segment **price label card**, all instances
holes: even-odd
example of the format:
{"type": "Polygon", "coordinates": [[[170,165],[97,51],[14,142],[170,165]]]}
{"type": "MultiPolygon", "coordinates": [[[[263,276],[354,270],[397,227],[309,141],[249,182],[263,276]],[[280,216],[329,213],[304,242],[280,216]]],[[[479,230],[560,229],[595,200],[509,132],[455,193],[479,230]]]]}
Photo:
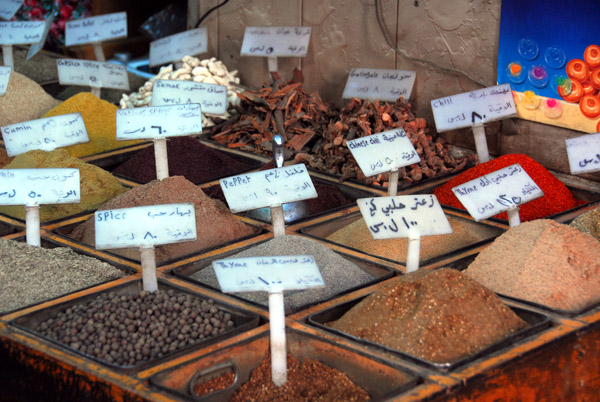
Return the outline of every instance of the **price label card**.
{"type": "Polygon", "coordinates": [[[116,121],[116,139],[121,140],[144,139],[153,139],[177,136],[183,136],[202,132],[202,126],[201,112],[199,104],[186,104],[182,105],[169,105],[117,110],[116,121]]]}
{"type": "Polygon", "coordinates": [[[76,203],[80,203],[80,174],[79,169],[65,168],[47,168],[45,169],[0,169],[0,205],[30,205],[76,203]]]}
{"type": "Polygon", "coordinates": [[[290,166],[272,169],[221,179],[220,184],[232,213],[266,207],[270,207],[317,197],[316,190],[304,164],[298,164],[290,166]]]}
{"type": "Polygon", "coordinates": [[[12,45],[37,43],[42,39],[45,26],[45,21],[12,21],[8,22],[0,22],[0,45],[12,45]]]}
{"type": "Polygon", "coordinates": [[[188,55],[192,56],[207,52],[207,41],[208,43],[207,31],[205,27],[201,27],[165,37],[150,43],[149,66],[156,66],[175,61],[180,61],[184,56],[188,55]]]}
{"type": "Polygon", "coordinates": [[[85,60],[69,59],[59,59],[57,62],[59,81],[60,85],[69,85],[88,86],[96,88],[112,88],[116,89],[129,90],[129,84],[127,72],[125,66],[118,64],[85,60]]]}
{"type": "Polygon", "coordinates": [[[569,162],[571,174],[591,173],[600,171],[600,133],[597,133],[573,138],[566,139],[566,146],[569,162]]]}
{"type": "Polygon", "coordinates": [[[420,162],[421,160],[406,133],[402,128],[392,130],[376,134],[347,141],[347,145],[365,176],[371,176],[397,169],[401,167],[420,162]]]}
{"type": "Polygon", "coordinates": [[[241,50],[241,56],[280,57],[306,57],[311,31],[311,27],[246,27],[241,50]]]}
{"type": "Polygon", "coordinates": [[[18,10],[23,4],[24,0],[0,0],[0,18],[8,21],[15,15],[18,10]]]}
{"type": "Polygon", "coordinates": [[[38,53],[42,50],[45,44],[48,34],[57,12],[51,12],[47,14],[45,20],[45,24],[41,40],[34,44],[30,45],[26,58],[27,61],[34,57],[38,53]]]}
{"type": "Polygon", "coordinates": [[[445,234],[452,233],[452,229],[435,195],[430,194],[424,195],[416,195],[357,199],[357,203],[364,219],[374,239],[386,239],[407,237],[414,234],[421,236],[445,234]]]}
{"type": "Polygon", "coordinates": [[[66,46],[86,44],[114,39],[127,37],[127,16],[126,12],[119,12],[75,20],[66,22],[65,27],[65,42],[66,46]]]}
{"type": "Polygon", "coordinates": [[[29,121],[1,127],[3,137],[8,156],[12,157],[31,150],[38,150],[51,151],[59,147],[63,147],[81,143],[89,142],[89,140],[83,119],[80,112],[62,115],[29,121]]]}
{"type": "Polygon", "coordinates": [[[10,77],[12,71],[11,67],[0,66],[0,96],[4,96],[6,92],[10,77]]]}
{"type": "Polygon", "coordinates": [[[499,120],[517,115],[517,111],[511,89],[509,84],[503,84],[493,87],[486,88],[443,98],[432,100],[431,103],[437,130],[441,132],[460,128],[469,127],[476,124],[482,124],[491,121],[499,120]]]}
{"type": "Polygon", "coordinates": [[[141,246],[151,246],[196,240],[196,224],[194,203],[183,203],[181,204],[167,204],[119,209],[95,211],[95,239],[96,249],[105,249],[141,246]]]}
{"type": "Polygon", "coordinates": [[[519,164],[515,164],[475,179],[453,188],[452,191],[476,221],[483,220],[532,200],[544,196],[543,192],[519,164]]]}
{"type": "Polygon", "coordinates": [[[227,293],[240,292],[251,292],[264,291],[268,292],[311,288],[325,286],[324,282],[313,255],[294,255],[292,256],[274,256],[239,258],[234,258],[214,261],[212,265],[214,269],[222,291],[227,293]]]}
{"type": "Polygon", "coordinates": [[[208,84],[189,81],[167,80],[157,80],[154,84],[152,94],[152,106],[170,105],[179,104],[200,104],[203,113],[223,115],[226,111],[227,99],[227,87],[215,84],[208,84]]]}
{"type": "Polygon", "coordinates": [[[403,96],[406,100],[410,97],[416,76],[416,72],[390,69],[375,69],[359,68],[351,70],[342,97],[346,99],[354,98],[390,101],[392,102],[403,96]]]}

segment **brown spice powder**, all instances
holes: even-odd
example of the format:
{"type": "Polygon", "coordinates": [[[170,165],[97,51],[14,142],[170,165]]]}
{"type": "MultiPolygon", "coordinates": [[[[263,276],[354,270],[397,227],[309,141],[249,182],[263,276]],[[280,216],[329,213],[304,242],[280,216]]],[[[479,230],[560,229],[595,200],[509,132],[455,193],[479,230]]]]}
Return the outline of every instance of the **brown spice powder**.
{"type": "Polygon", "coordinates": [[[443,268],[435,271],[418,271],[387,282],[380,289],[357,304],[339,319],[329,325],[333,328],[350,334],[426,360],[438,363],[452,362],[475,353],[499,341],[527,325],[491,291],[483,287],[468,277],[455,270],[443,268]]]}
{"type": "Polygon", "coordinates": [[[584,233],[589,234],[599,240],[600,240],[600,207],[598,207],[579,216],[572,221],[569,226],[573,227],[584,233]]]}

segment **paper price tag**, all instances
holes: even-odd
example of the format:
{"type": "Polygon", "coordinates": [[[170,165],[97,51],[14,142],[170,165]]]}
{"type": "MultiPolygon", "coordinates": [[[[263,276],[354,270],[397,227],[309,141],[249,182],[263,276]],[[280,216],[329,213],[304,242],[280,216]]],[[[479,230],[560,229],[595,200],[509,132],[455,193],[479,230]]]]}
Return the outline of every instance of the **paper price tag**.
{"type": "Polygon", "coordinates": [[[573,138],[566,139],[566,146],[571,174],[590,173],[600,171],[600,133],[596,133],[573,138]]]}
{"type": "Polygon", "coordinates": [[[48,168],[46,169],[0,169],[0,205],[30,205],[76,203],[80,203],[80,174],[79,169],[59,168],[48,168]]]}
{"type": "Polygon", "coordinates": [[[37,43],[42,39],[45,26],[45,21],[11,21],[9,22],[0,22],[0,45],[7,45],[28,44],[37,43]]]}
{"type": "Polygon", "coordinates": [[[421,160],[406,133],[402,128],[376,134],[347,141],[347,145],[366,177],[395,170],[401,167],[420,162],[421,160]]]}
{"type": "Polygon", "coordinates": [[[188,81],[166,80],[157,80],[154,84],[152,92],[152,106],[183,104],[200,104],[203,113],[223,115],[226,111],[227,99],[227,88],[221,85],[200,83],[188,81]]]}
{"type": "Polygon", "coordinates": [[[526,172],[518,163],[504,168],[475,179],[453,188],[452,191],[476,221],[483,220],[532,200],[540,197],[544,195],[542,191],[526,172]]]}
{"type": "Polygon", "coordinates": [[[70,59],[59,59],[57,62],[59,81],[60,85],[68,85],[89,86],[95,88],[109,88],[129,90],[129,84],[127,72],[125,66],[113,63],[84,60],[70,59]]]}
{"type": "Polygon", "coordinates": [[[422,236],[452,233],[452,229],[435,195],[411,195],[403,196],[368,198],[358,199],[357,204],[373,238],[380,239],[400,238],[415,234],[422,236]]]}
{"type": "Polygon", "coordinates": [[[10,77],[12,71],[11,67],[0,66],[0,96],[4,96],[6,92],[10,77]]]}
{"type": "Polygon", "coordinates": [[[8,21],[15,15],[18,10],[23,4],[24,0],[0,0],[0,18],[8,21]]]}
{"type": "Polygon", "coordinates": [[[302,289],[325,286],[324,282],[313,255],[295,255],[293,256],[274,256],[239,258],[234,258],[214,261],[212,265],[214,269],[222,291],[228,293],[238,292],[277,291],[302,289]]]}
{"type": "Polygon", "coordinates": [[[65,22],[65,42],[66,46],[71,46],[91,43],[105,41],[112,39],[127,37],[127,16],[126,12],[119,12],[65,22]]]}
{"type": "Polygon", "coordinates": [[[32,44],[29,48],[26,58],[27,61],[34,57],[38,53],[42,50],[44,46],[50,29],[56,15],[53,11],[47,14],[45,20],[45,24],[41,40],[36,43],[32,44]]]}
{"type": "Polygon", "coordinates": [[[272,169],[221,179],[220,184],[232,213],[266,207],[270,207],[301,200],[318,197],[316,191],[305,165],[299,164],[272,169]]]}
{"type": "Polygon", "coordinates": [[[515,116],[517,115],[517,111],[511,89],[509,84],[503,84],[493,87],[486,88],[443,98],[432,100],[431,103],[437,130],[440,132],[466,127],[515,116]]]}
{"type": "Polygon", "coordinates": [[[59,147],[63,147],[76,144],[89,142],[89,140],[83,119],[80,113],[69,114],[34,120],[1,127],[2,134],[8,156],[15,156],[31,150],[38,150],[51,151],[59,147]]]}
{"type": "Polygon", "coordinates": [[[207,52],[207,41],[208,43],[207,31],[205,27],[201,27],[165,37],[150,43],[149,66],[156,66],[170,62],[179,61],[186,55],[192,56],[207,52]]]}
{"type": "Polygon", "coordinates": [[[150,246],[196,240],[196,225],[194,204],[189,203],[181,204],[168,204],[99,211],[95,211],[95,239],[96,249],[105,249],[141,246],[150,246]]]}
{"type": "Polygon", "coordinates": [[[177,105],[157,106],[129,109],[123,109],[117,110],[116,121],[116,139],[121,140],[144,139],[153,139],[177,136],[183,136],[195,133],[200,133],[202,130],[201,112],[199,104],[187,104],[183,105],[177,105]]]}
{"type": "Polygon", "coordinates": [[[342,97],[346,99],[354,98],[390,101],[392,102],[403,96],[406,100],[410,97],[416,76],[416,71],[409,71],[389,69],[377,69],[357,68],[350,71],[342,97]]]}
{"type": "Polygon", "coordinates": [[[241,50],[241,56],[280,57],[306,57],[311,31],[311,27],[246,27],[241,50]]]}

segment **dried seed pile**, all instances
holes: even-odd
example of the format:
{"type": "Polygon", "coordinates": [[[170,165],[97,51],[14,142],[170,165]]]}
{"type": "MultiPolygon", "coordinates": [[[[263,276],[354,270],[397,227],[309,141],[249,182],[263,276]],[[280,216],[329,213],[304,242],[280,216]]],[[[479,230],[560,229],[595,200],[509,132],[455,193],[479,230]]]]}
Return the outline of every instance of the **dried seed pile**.
{"type": "Polygon", "coordinates": [[[75,253],[72,249],[64,247],[49,249],[33,246],[13,240],[0,239],[0,311],[10,311],[47,300],[94,285],[124,276],[124,272],[100,260],[75,253]]]}
{"type": "Polygon", "coordinates": [[[572,221],[569,226],[573,227],[584,233],[589,234],[599,240],[600,240],[600,207],[598,207],[579,216],[572,221]]]}
{"type": "Polygon", "coordinates": [[[353,402],[366,401],[370,399],[367,392],[355,384],[341,371],[314,360],[308,358],[301,362],[288,353],[287,358],[287,382],[281,387],[275,386],[271,379],[271,359],[268,353],[259,366],[253,371],[249,380],[237,390],[231,400],[232,402],[241,401],[269,402],[274,401],[285,401],[296,402],[315,401],[329,402],[338,401],[353,402]]]}
{"type": "Polygon", "coordinates": [[[329,324],[333,328],[414,356],[436,363],[449,363],[476,353],[482,349],[495,343],[523,328],[527,325],[491,291],[456,270],[443,268],[435,271],[419,271],[391,280],[353,307],[338,320],[329,324]]]}
{"type": "Polygon", "coordinates": [[[72,306],[39,324],[35,331],[79,351],[114,364],[124,366],[133,365],[162,357],[188,346],[223,333],[235,327],[231,314],[220,309],[211,299],[205,300],[186,294],[170,290],[151,293],[143,291],[137,294],[119,295],[114,292],[104,293],[85,303],[72,306]]]}
{"type": "Polygon", "coordinates": [[[5,95],[0,97],[0,126],[10,125],[40,118],[44,113],[60,104],[60,101],[55,99],[47,93],[38,83],[14,71],[11,74],[5,95]]]}
{"type": "Polygon", "coordinates": [[[194,384],[193,389],[194,396],[200,397],[218,391],[225,389],[233,385],[235,381],[236,375],[234,372],[228,372],[204,382],[200,383],[194,384]]]}
{"type": "Polygon", "coordinates": [[[540,304],[555,309],[569,311],[577,311],[600,301],[600,243],[590,235],[582,233],[576,229],[550,220],[539,219],[511,228],[478,255],[464,273],[485,286],[498,293],[540,304]]]}

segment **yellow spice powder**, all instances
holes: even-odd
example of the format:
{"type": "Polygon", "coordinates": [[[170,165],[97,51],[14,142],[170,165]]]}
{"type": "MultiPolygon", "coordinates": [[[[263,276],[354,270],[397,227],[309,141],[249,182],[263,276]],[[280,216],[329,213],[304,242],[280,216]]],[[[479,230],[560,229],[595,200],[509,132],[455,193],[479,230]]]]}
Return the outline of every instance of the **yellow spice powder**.
{"type": "Polygon", "coordinates": [[[141,142],[140,140],[134,141],[116,141],[116,116],[117,106],[98,98],[89,92],[82,92],[71,97],[58,106],[46,113],[43,117],[48,117],[78,112],[81,113],[84,121],[89,139],[88,143],[79,144],[65,147],[73,157],[81,157],[95,154],[141,142]]]}

